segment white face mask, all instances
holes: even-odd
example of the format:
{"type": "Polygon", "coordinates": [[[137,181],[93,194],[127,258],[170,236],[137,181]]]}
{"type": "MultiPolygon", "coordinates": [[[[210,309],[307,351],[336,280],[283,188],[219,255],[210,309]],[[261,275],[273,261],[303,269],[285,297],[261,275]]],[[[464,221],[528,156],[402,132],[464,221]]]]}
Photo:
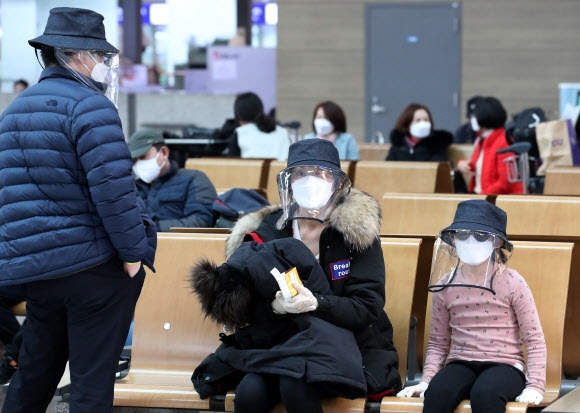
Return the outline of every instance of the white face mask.
{"type": "MultiPolygon", "coordinates": [[[[92,79],[98,82],[102,83],[106,83],[106,78],[111,68],[104,63],[96,61],[91,52],[87,52],[88,54],[95,63],[95,65],[92,70],[88,68],[85,64],[81,62],[85,67],[91,74],[92,79]]],[[[79,61],[80,59],[80,53],[83,52],[79,52],[79,61]]]]}
{"type": "Polygon", "coordinates": [[[480,128],[476,118],[475,116],[471,116],[470,121],[472,130],[475,132],[478,132],[480,128]]]}
{"type": "Polygon", "coordinates": [[[334,126],[329,120],[322,118],[318,118],[314,120],[314,126],[317,134],[323,136],[327,135],[334,131],[334,126]]]}
{"type": "Polygon", "coordinates": [[[161,152],[158,152],[157,156],[153,158],[144,160],[138,160],[133,166],[133,172],[138,179],[140,179],[146,183],[149,184],[156,179],[159,175],[162,168],[165,164],[165,160],[162,165],[158,165],[157,160],[161,152]]]}
{"type": "Polygon", "coordinates": [[[468,239],[463,241],[456,239],[454,241],[458,256],[461,261],[467,264],[475,266],[483,263],[489,258],[494,249],[492,240],[487,240],[482,242],[478,241],[471,234],[468,239]]]}
{"type": "Polygon", "coordinates": [[[410,126],[410,132],[411,136],[421,139],[426,137],[430,135],[431,131],[431,123],[427,121],[420,121],[416,123],[415,123],[410,126]]]}
{"type": "Polygon", "coordinates": [[[333,182],[328,182],[324,179],[312,176],[307,176],[297,180],[291,184],[294,199],[302,208],[309,209],[319,209],[326,205],[326,204],[333,194],[333,182]]]}

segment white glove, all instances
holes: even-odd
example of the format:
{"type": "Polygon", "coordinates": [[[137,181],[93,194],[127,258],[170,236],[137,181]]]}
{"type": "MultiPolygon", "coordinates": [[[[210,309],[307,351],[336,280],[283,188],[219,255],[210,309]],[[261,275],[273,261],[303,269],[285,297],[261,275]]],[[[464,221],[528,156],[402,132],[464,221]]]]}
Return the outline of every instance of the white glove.
{"type": "Polygon", "coordinates": [[[301,285],[293,283],[294,288],[298,291],[298,294],[287,301],[285,300],[281,291],[277,291],[275,300],[272,303],[272,307],[274,311],[280,314],[291,313],[297,314],[298,313],[303,313],[313,311],[318,307],[318,302],[309,289],[301,285]]]}
{"type": "Polygon", "coordinates": [[[527,388],[525,388],[520,395],[516,397],[515,401],[517,402],[526,403],[537,405],[542,402],[544,396],[535,390],[527,388]]]}
{"type": "Polygon", "coordinates": [[[416,394],[420,394],[419,395],[420,398],[424,398],[425,391],[426,391],[428,387],[428,383],[422,382],[420,382],[420,383],[414,386],[407,387],[398,392],[396,396],[399,397],[411,397],[416,394]]]}
{"type": "Polygon", "coordinates": [[[279,314],[287,314],[287,310],[285,308],[282,303],[284,301],[283,296],[281,291],[277,291],[276,298],[272,301],[271,306],[273,310],[274,313],[279,314]],[[281,300],[278,299],[279,296],[281,300]]]}

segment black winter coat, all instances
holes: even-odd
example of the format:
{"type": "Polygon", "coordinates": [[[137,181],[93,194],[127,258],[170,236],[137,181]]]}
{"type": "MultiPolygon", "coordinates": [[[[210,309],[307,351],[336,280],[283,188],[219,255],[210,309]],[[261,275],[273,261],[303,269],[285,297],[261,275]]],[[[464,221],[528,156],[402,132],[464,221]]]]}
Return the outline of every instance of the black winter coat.
{"type": "MultiPolygon", "coordinates": [[[[335,208],[330,217],[330,223],[323,231],[320,238],[320,253],[319,262],[330,284],[333,295],[314,294],[318,301],[318,308],[312,314],[335,325],[353,331],[363,358],[364,370],[366,376],[369,394],[377,394],[391,389],[397,392],[401,387],[401,380],[397,370],[399,361],[392,339],[394,330],[384,310],[385,298],[385,266],[379,237],[380,221],[380,208],[377,201],[367,194],[353,188],[342,203],[335,208]]],[[[279,205],[265,208],[241,218],[233,229],[226,248],[226,256],[231,255],[244,240],[258,240],[268,241],[279,238],[292,237],[292,226],[290,222],[281,230],[275,229],[275,224],[282,212],[279,205]]]]}
{"type": "Polygon", "coordinates": [[[452,142],[453,137],[451,133],[443,130],[435,130],[427,137],[422,139],[412,148],[409,147],[405,139],[405,135],[393,128],[390,135],[390,141],[392,145],[386,160],[389,161],[448,161],[447,149],[452,142]]]}
{"type": "Polygon", "coordinates": [[[332,294],[324,272],[311,252],[302,242],[292,238],[283,238],[264,243],[246,242],[231,255],[226,263],[214,269],[206,265],[197,265],[192,272],[194,287],[202,303],[202,307],[209,317],[231,324],[238,322],[234,336],[227,346],[222,345],[195,370],[192,381],[200,390],[208,393],[215,389],[215,383],[205,390],[203,378],[223,372],[225,380],[218,389],[227,390],[227,377],[231,371],[228,366],[243,372],[282,375],[298,378],[304,377],[306,383],[316,383],[325,395],[356,398],[365,396],[367,388],[361,355],[352,332],[309,314],[276,315],[270,305],[279,287],[269,270],[276,268],[281,272],[296,267],[305,287],[316,293],[327,296],[332,294]],[[246,317],[239,319],[237,313],[245,313],[246,317]],[[225,365],[218,370],[219,360],[225,365]]]}

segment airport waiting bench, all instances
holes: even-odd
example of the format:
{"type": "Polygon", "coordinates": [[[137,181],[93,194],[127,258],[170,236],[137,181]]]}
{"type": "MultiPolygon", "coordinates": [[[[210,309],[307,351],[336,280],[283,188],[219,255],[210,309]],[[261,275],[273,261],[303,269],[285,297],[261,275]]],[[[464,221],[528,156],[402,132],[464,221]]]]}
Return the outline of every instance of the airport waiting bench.
{"type": "Polygon", "coordinates": [[[580,195],[580,167],[551,167],[546,170],[544,187],[543,192],[544,195],[555,195],[578,196],[580,195]]]}
{"type": "Polygon", "coordinates": [[[392,145],[389,143],[382,144],[378,143],[358,143],[359,153],[359,160],[385,161],[392,145]]]}
{"type": "Polygon", "coordinates": [[[565,325],[563,359],[563,366],[565,377],[580,377],[580,302],[577,298],[580,294],[580,197],[564,196],[530,195],[497,195],[496,205],[504,210],[508,214],[507,229],[507,235],[510,240],[553,241],[561,241],[572,242],[576,245],[573,252],[568,293],[565,325]]]}
{"type": "MultiPolygon", "coordinates": [[[[514,241],[514,254],[508,263],[508,267],[515,269],[525,278],[534,296],[546,340],[547,350],[547,366],[546,389],[541,407],[549,405],[559,398],[562,375],[562,354],[567,292],[570,269],[574,244],[568,243],[518,241],[514,241]]],[[[422,412],[423,400],[416,397],[410,398],[400,398],[389,396],[382,399],[380,409],[382,413],[422,412]]],[[[506,409],[507,413],[526,412],[529,407],[535,407],[524,403],[508,402],[506,409]]],[[[455,413],[466,413],[471,412],[469,400],[465,400],[456,408],[455,413]]],[[[429,305],[426,314],[425,331],[429,331],[431,309],[429,305]]],[[[428,337],[425,337],[424,347],[427,347],[428,337]]],[[[431,300],[431,293],[429,293],[429,304],[431,300]]]]}
{"type": "Polygon", "coordinates": [[[222,193],[231,188],[244,188],[255,189],[259,191],[265,191],[269,166],[271,160],[267,159],[251,159],[233,158],[217,157],[215,158],[188,158],[185,163],[185,168],[199,170],[205,173],[213,184],[218,193],[222,193]]]}
{"type": "Polygon", "coordinates": [[[391,161],[357,161],[353,178],[355,187],[370,194],[379,201],[385,192],[426,193],[454,193],[453,189],[450,162],[413,162],[391,161]]]}
{"type": "MultiPolygon", "coordinates": [[[[223,260],[226,234],[182,233],[159,233],[155,274],[148,272],[136,310],[131,365],[128,375],[116,383],[114,405],[162,409],[188,409],[206,411],[233,411],[235,392],[202,400],[196,392],[190,380],[193,371],[202,360],[217,348],[220,328],[202,315],[200,305],[188,286],[187,277],[192,263],[202,255],[220,264],[223,260]]],[[[408,339],[412,292],[415,286],[415,276],[421,239],[408,239],[380,238],[386,263],[386,310],[394,327],[395,343],[401,357],[399,370],[404,378],[406,365],[405,356],[408,339]]],[[[366,399],[349,400],[340,398],[323,400],[324,413],[353,412],[363,413],[368,406],[366,399]]],[[[279,413],[285,410],[280,404],[275,411],[279,413]]],[[[374,405],[377,412],[380,405],[376,401],[374,405]]]]}

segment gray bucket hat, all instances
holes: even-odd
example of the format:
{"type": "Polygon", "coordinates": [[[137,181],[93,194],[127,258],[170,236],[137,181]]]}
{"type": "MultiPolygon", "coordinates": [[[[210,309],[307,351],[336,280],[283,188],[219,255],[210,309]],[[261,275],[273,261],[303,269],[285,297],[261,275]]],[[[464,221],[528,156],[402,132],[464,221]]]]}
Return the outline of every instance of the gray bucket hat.
{"type": "Polygon", "coordinates": [[[453,231],[462,230],[468,230],[488,232],[498,235],[505,241],[504,246],[508,251],[512,251],[513,247],[506,235],[507,219],[507,215],[505,211],[493,204],[483,199],[464,200],[458,204],[453,223],[440,232],[440,238],[445,242],[451,245],[450,235],[453,231]]]}
{"type": "Polygon", "coordinates": [[[64,7],[58,7],[50,10],[50,12],[43,35],[35,38],[28,41],[30,45],[36,49],[40,49],[43,45],[50,46],[57,48],[79,50],[91,50],[115,53],[119,53],[119,50],[106,41],[105,28],[103,23],[104,17],[100,14],[87,9],[64,7]]]}
{"type": "Polygon", "coordinates": [[[319,166],[331,168],[339,170],[341,169],[339,154],[333,143],[322,139],[317,138],[315,139],[307,139],[296,142],[290,145],[287,163],[287,168],[295,167],[304,165],[311,166],[319,166]]]}

